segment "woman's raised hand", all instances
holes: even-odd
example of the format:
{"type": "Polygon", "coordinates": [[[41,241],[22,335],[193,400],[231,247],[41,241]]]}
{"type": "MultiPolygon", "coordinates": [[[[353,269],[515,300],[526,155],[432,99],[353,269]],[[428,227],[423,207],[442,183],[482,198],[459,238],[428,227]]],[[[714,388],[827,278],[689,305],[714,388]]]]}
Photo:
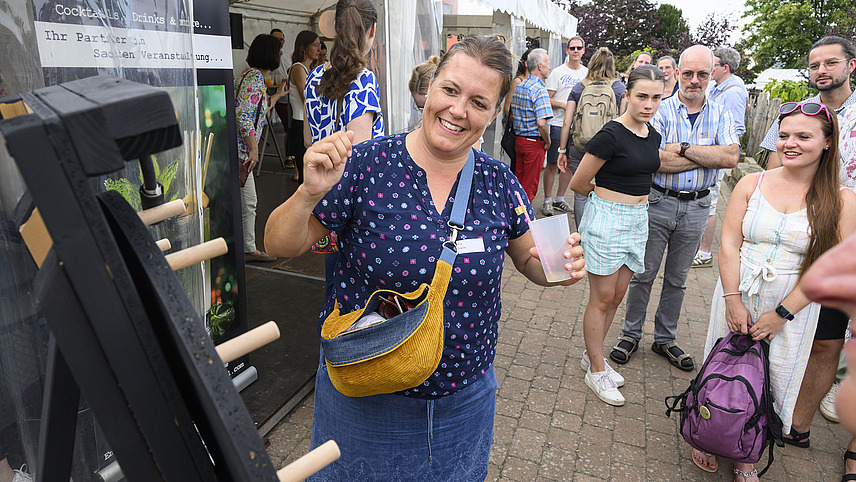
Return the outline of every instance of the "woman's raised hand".
{"type": "Polygon", "coordinates": [[[352,153],[352,143],[354,136],[354,132],[350,130],[346,132],[336,132],[313,144],[306,152],[304,159],[304,188],[311,197],[322,197],[335,185],[339,182],[344,171],[346,160],[352,153]]]}

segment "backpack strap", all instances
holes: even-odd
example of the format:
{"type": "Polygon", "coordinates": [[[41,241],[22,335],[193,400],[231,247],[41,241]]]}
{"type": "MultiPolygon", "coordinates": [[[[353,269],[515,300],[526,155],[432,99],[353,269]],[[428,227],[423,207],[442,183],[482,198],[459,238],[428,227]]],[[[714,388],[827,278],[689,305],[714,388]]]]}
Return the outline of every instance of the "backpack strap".
{"type": "Polygon", "coordinates": [[[726,91],[734,87],[738,87],[738,85],[734,84],[732,84],[716,94],[716,95],[712,97],[712,100],[715,100],[717,98],[726,91]]]}
{"type": "Polygon", "coordinates": [[[773,452],[773,445],[784,447],[782,435],[783,422],[774,409],[770,385],[769,366],[769,345],[767,341],[762,340],[760,344],[762,348],[762,355],[765,374],[765,407],[767,414],[767,424],[769,452],[767,465],[758,473],[759,477],[764,475],[771,465],[774,459],[773,452]]]}

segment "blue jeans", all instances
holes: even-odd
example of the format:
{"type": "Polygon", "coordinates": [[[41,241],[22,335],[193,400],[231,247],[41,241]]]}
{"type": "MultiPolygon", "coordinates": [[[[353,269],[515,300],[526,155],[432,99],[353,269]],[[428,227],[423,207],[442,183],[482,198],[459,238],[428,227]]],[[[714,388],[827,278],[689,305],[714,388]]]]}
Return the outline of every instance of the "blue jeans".
{"type": "Polygon", "coordinates": [[[645,271],[633,275],[628,290],[625,320],[621,334],[638,340],[642,338],[644,324],[652,286],[660,267],[664,252],[669,247],[665,262],[663,286],[659,303],[655,316],[655,343],[661,344],[674,341],[676,337],[677,325],[686,289],[685,283],[705,229],[710,209],[711,195],[699,199],[682,201],[651,188],[648,209],[649,231],[645,254],[645,271]]]}
{"type": "Polygon", "coordinates": [[[487,475],[490,449],[493,441],[493,430],[496,399],[496,379],[493,366],[472,385],[452,395],[433,400],[389,394],[360,397],[347,397],[338,392],[330,381],[322,356],[316,379],[311,447],[314,448],[331,439],[339,445],[342,454],[340,459],[308,479],[312,481],[344,481],[348,480],[371,481],[417,480],[434,481],[483,481],[487,475]]]}

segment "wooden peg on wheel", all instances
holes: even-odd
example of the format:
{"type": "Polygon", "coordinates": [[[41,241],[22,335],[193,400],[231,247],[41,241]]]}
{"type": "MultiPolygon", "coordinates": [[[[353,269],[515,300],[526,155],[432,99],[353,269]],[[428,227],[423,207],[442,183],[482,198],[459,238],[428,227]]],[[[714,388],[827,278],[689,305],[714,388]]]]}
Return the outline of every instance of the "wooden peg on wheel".
{"type": "Polygon", "coordinates": [[[221,237],[177,252],[166,255],[165,257],[170,266],[175,271],[225,254],[229,251],[225,240],[221,237]]]}
{"type": "Polygon", "coordinates": [[[157,241],[156,242],[157,247],[163,252],[167,251],[171,249],[171,245],[170,241],[166,238],[164,238],[157,241]]]}
{"type": "Polygon", "coordinates": [[[216,351],[224,363],[228,363],[275,340],[280,337],[280,332],[277,324],[273,320],[262,325],[234,338],[216,346],[216,351]]]}
{"type": "Polygon", "coordinates": [[[138,213],[143,224],[147,226],[155,224],[164,220],[181,214],[185,212],[185,206],[183,200],[175,200],[149,209],[146,209],[138,213]]]}
{"type": "Polygon", "coordinates": [[[342,455],[336,441],[330,440],[278,471],[277,474],[280,482],[296,482],[301,481],[317,472],[336,460],[342,455]]]}

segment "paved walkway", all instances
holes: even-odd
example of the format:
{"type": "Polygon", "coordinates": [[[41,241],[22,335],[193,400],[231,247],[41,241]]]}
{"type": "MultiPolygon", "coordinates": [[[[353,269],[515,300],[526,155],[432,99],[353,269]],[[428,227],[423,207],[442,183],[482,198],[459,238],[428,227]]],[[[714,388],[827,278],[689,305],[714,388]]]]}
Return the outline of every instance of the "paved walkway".
{"type": "MultiPolygon", "coordinates": [[[[495,365],[498,385],[494,444],[491,454],[488,480],[551,481],[731,480],[731,463],[723,462],[717,474],[704,473],[691,462],[690,450],[679,434],[677,416],[665,417],[664,397],[684,392],[694,374],[681,371],[650,350],[653,339],[653,316],[659,296],[662,275],[655,283],[642,343],[629,364],[617,367],[627,381],[622,391],[628,402],[622,407],[610,407],[599,400],[585,385],[579,360],[584,348],[582,318],[588,290],[586,281],[569,288],[543,288],[528,281],[508,263],[503,273],[503,307],[495,365]]],[[[842,454],[850,437],[841,426],[828,422],[818,412],[813,420],[810,450],[787,446],[775,451],[776,460],[764,480],[785,481],[839,481],[843,470],[842,454]]],[[[709,317],[710,299],[719,273],[715,267],[691,269],[677,340],[700,365],[709,317]]],[[[313,398],[311,394],[269,434],[271,456],[276,467],[281,467],[309,451],[313,398]]],[[[607,349],[618,338],[625,305],[621,306],[606,341],[607,349]]],[[[543,195],[535,199],[536,211],[541,205],[543,195]]],[[[719,202],[720,225],[725,203],[719,202]]]]}

